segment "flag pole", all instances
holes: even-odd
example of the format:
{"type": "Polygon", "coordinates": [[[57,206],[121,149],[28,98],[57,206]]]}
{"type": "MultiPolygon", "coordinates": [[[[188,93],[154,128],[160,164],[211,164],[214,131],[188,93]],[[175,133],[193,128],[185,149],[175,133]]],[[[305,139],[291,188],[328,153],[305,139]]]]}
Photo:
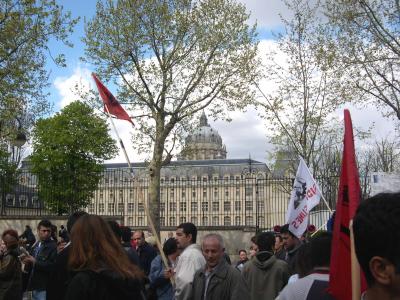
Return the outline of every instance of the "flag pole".
{"type": "Polygon", "coordinates": [[[351,245],[350,243],[351,261],[351,268],[352,290],[352,299],[360,299],[361,289],[361,282],[360,267],[356,256],[355,249],[354,235],[353,228],[353,220],[351,219],[349,223],[350,235],[350,239],[351,245]]]}
{"type": "MultiPolygon", "coordinates": [[[[322,199],[327,207],[327,208],[329,211],[331,215],[333,212],[330,207],[327,201],[323,195],[322,191],[320,190],[319,186],[314,178],[311,173],[308,167],[306,168],[310,176],[313,180],[320,193],[322,199]]],[[[300,156],[299,156],[301,160],[305,163],[303,158],[300,156]]]]}
{"type": "MultiPolygon", "coordinates": [[[[168,261],[163,251],[161,243],[158,235],[155,229],[154,223],[151,217],[149,209],[147,203],[143,198],[144,198],[141,189],[139,192],[139,197],[142,202],[144,205],[147,217],[148,222],[149,222],[152,233],[155,238],[157,247],[158,248],[164,265],[167,270],[169,268],[168,261]]],[[[119,135],[117,130],[110,113],[107,105],[104,105],[106,111],[110,120],[115,133],[118,139],[122,149],[129,168],[131,177],[136,183],[138,188],[139,183],[138,181],[134,176],[132,167],[123,142],[119,135]]],[[[170,277],[170,281],[174,287],[175,282],[173,277],[170,277]]]]}

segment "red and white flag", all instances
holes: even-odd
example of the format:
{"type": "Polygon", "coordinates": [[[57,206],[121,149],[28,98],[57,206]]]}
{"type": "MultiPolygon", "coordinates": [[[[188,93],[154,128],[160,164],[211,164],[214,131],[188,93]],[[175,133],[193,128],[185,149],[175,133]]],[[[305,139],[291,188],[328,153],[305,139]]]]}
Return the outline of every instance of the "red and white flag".
{"type": "Polygon", "coordinates": [[[300,238],[307,228],[308,224],[308,216],[312,208],[319,204],[321,196],[320,190],[303,159],[300,156],[300,161],[293,186],[286,216],[286,221],[289,225],[289,230],[295,235],[300,238]]]}
{"type": "Polygon", "coordinates": [[[133,123],[131,119],[127,113],[112,94],[103,84],[97,77],[93,72],[92,75],[98,89],[100,95],[103,101],[104,105],[105,112],[109,112],[108,113],[113,115],[118,119],[120,119],[128,121],[133,125],[133,123]]]}

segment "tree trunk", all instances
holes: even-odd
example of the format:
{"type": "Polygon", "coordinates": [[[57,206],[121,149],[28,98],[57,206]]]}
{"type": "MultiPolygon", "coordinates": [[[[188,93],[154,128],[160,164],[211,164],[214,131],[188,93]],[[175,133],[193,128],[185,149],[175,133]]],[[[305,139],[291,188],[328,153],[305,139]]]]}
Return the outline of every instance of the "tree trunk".
{"type": "Polygon", "coordinates": [[[150,180],[148,189],[149,193],[148,204],[149,211],[157,233],[159,236],[160,230],[160,203],[159,199],[160,195],[160,186],[161,170],[163,159],[163,154],[165,139],[157,130],[155,143],[153,152],[153,156],[149,166],[150,180]]]}

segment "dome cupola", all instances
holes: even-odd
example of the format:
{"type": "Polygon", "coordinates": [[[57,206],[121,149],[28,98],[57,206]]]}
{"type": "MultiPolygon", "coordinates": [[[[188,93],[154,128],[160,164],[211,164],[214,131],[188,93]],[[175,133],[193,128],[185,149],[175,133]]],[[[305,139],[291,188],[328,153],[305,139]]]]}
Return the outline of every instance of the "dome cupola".
{"type": "Polygon", "coordinates": [[[222,144],[222,139],[218,132],[209,125],[207,117],[203,110],[203,112],[200,118],[199,126],[194,130],[192,134],[188,135],[185,140],[185,145],[184,149],[181,154],[181,160],[198,160],[221,159],[226,159],[226,147],[222,144]]]}

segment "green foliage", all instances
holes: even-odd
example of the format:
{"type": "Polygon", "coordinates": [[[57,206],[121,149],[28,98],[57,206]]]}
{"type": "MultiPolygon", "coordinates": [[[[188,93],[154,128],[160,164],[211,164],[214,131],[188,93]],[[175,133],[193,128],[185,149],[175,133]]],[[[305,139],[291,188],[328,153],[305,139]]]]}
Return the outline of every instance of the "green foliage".
{"type": "Polygon", "coordinates": [[[17,176],[18,172],[16,163],[12,162],[7,151],[0,147],[0,186],[1,210],[0,214],[4,213],[6,197],[7,193],[12,192],[13,189],[17,182],[17,176]]]}
{"type": "Polygon", "coordinates": [[[30,158],[32,165],[32,171],[38,176],[39,186],[39,196],[53,212],[62,213],[69,212],[88,205],[99,182],[103,168],[102,164],[105,159],[111,159],[118,152],[115,142],[108,134],[108,127],[105,121],[94,114],[93,109],[87,105],[80,102],[73,102],[51,118],[38,120],[33,133],[33,153],[30,158]]]}
{"type": "Polygon", "coordinates": [[[231,0],[206,0],[200,1],[178,0],[169,1],[153,0],[116,0],[98,1],[96,16],[86,24],[86,35],[84,39],[86,46],[86,60],[97,67],[97,73],[103,78],[116,78],[115,83],[120,87],[118,99],[136,112],[140,112],[134,146],[141,152],[149,152],[158,142],[164,148],[164,141],[175,147],[182,128],[189,129],[194,115],[207,107],[207,114],[222,115],[225,110],[244,105],[252,98],[250,83],[257,69],[255,30],[246,23],[248,16],[243,5],[231,0]]]}
{"type": "MultiPolygon", "coordinates": [[[[47,45],[50,38],[55,39],[70,45],[66,39],[77,21],[70,18],[70,13],[63,13],[62,8],[53,0],[1,0],[0,5],[0,118],[3,126],[1,135],[3,136],[7,122],[12,121],[17,117],[21,120],[25,128],[30,127],[36,118],[49,110],[49,106],[44,89],[48,84],[48,73],[45,68],[46,59],[48,55],[53,56],[47,45]]],[[[60,65],[66,65],[61,56],[55,56],[54,61],[60,65]]]]}

